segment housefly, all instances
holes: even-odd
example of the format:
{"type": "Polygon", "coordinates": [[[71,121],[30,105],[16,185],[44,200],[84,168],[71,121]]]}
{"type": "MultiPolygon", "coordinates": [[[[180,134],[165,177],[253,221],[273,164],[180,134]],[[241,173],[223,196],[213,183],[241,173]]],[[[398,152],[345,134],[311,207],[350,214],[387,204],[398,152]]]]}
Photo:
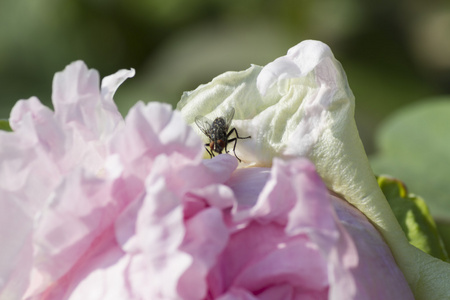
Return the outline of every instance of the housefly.
{"type": "Polygon", "coordinates": [[[224,149],[227,154],[228,152],[227,147],[228,143],[234,142],[233,151],[236,158],[241,162],[241,161],[237,156],[235,152],[236,145],[237,143],[237,139],[246,139],[251,138],[251,136],[245,137],[239,137],[238,132],[235,127],[230,130],[231,122],[234,116],[235,110],[234,108],[230,108],[223,116],[215,118],[212,122],[207,118],[203,116],[198,116],[195,118],[195,122],[199,129],[209,138],[210,142],[204,145],[211,158],[215,156],[214,152],[221,154],[224,149]],[[229,139],[233,132],[235,133],[236,137],[229,139]]]}

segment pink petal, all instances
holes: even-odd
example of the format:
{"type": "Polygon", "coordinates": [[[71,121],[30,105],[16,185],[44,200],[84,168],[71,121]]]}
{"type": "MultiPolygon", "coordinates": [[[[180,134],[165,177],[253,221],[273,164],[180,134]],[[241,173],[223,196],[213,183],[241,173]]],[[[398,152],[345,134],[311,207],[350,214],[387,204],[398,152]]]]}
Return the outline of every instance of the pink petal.
{"type": "Polygon", "coordinates": [[[0,189],[0,243],[1,247],[0,264],[0,299],[20,299],[25,292],[29,281],[29,275],[32,265],[32,244],[31,235],[33,227],[32,219],[23,208],[20,201],[10,193],[5,192],[0,189]]]}
{"type": "Polygon", "coordinates": [[[103,101],[104,108],[110,111],[115,109],[117,110],[116,106],[114,102],[113,97],[115,93],[118,88],[125,80],[129,78],[134,77],[135,73],[134,68],[129,70],[120,70],[115,73],[104,78],[101,83],[101,93],[103,101]]]}
{"type": "MultiPolygon", "coordinates": [[[[357,262],[357,252],[351,240],[339,225],[333,211],[327,189],[316,172],[312,163],[304,159],[298,159],[287,162],[275,160],[270,175],[256,203],[249,211],[248,217],[256,221],[262,229],[253,234],[254,222],[241,225],[241,229],[234,233],[230,240],[229,246],[233,245],[234,239],[241,235],[245,237],[235,243],[243,249],[225,250],[230,252],[231,257],[228,261],[233,261],[233,266],[245,265],[247,270],[230,270],[230,276],[237,286],[244,287],[238,283],[242,275],[252,285],[244,286],[254,292],[259,291],[270,283],[281,284],[291,283],[295,288],[295,295],[303,294],[316,295],[321,295],[329,288],[330,297],[351,298],[355,291],[354,279],[349,269],[355,266],[357,262]],[[252,237],[258,237],[252,248],[252,237]],[[307,255],[303,252],[309,249],[313,251],[307,255]],[[276,230],[276,234],[268,235],[272,230],[276,230]],[[297,257],[288,254],[304,254],[297,257]],[[305,255],[311,259],[305,260],[305,255]],[[289,267],[295,268],[290,272],[289,267]],[[283,268],[283,261],[287,262],[283,268]],[[321,268],[321,272],[314,268],[321,268]],[[313,260],[314,255],[318,258],[313,260]],[[260,268],[265,269],[262,273],[260,268]]],[[[227,286],[235,284],[226,281],[214,292],[218,294],[227,290],[227,286]]],[[[211,282],[221,282],[217,278],[211,282]]],[[[234,221],[243,222],[240,218],[234,221]]],[[[226,264],[227,259],[223,258],[226,264]]]]}
{"type": "Polygon", "coordinates": [[[225,300],[259,300],[259,296],[258,298],[253,295],[253,294],[243,289],[235,288],[233,288],[225,294],[217,298],[212,298],[210,299],[225,300]]]}
{"type": "Polygon", "coordinates": [[[200,139],[190,127],[186,126],[178,112],[173,112],[170,105],[157,103],[150,103],[146,105],[139,101],[129,112],[126,118],[126,124],[124,128],[116,134],[110,144],[110,153],[118,153],[122,161],[125,165],[129,166],[128,170],[143,181],[151,169],[154,158],[160,154],[173,155],[171,154],[178,153],[189,158],[196,158],[199,162],[202,151],[200,139]]]}
{"type": "Polygon", "coordinates": [[[35,248],[34,255],[35,264],[30,293],[34,292],[35,287],[41,290],[59,280],[74,267],[82,262],[96,246],[97,241],[111,228],[116,217],[123,207],[123,203],[110,197],[111,189],[111,184],[100,179],[90,177],[78,171],[65,178],[61,186],[56,190],[49,206],[44,209],[41,215],[39,224],[34,233],[34,244],[35,248]]]}
{"type": "MultiPolygon", "coordinates": [[[[267,227],[277,225],[285,228],[284,234],[289,234],[290,238],[308,237],[309,242],[316,246],[327,263],[328,277],[330,289],[312,292],[289,283],[290,289],[282,285],[266,285],[263,292],[258,293],[258,298],[271,299],[270,297],[286,299],[320,299],[329,297],[333,299],[378,299],[381,294],[383,299],[395,294],[397,298],[412,299],[412,294],[388,247],[370,222],[351,205],[335,197],[330,197],[324,185],[315,172],[311,163],[297,159],[289,162],[275,161],[270,178],[263,176],[266,171],[262,169],[239,170],[233,174],[239,177],[239,182],[230,179],[237,199],[247,205],[253,203],[253,208],[234,212],[234,221],[239,223],[232,228],[235,233],[230,237],[229,246],[233,245],[234,239],[254,227],[253,223],[243,222],[243,216],[250,218],[249,210],[257,221],[267,227]],[[247,203],[245,198],[240,197],[248,187],[247,195],[253,200],[258,192],[252,189],[257,186],[264,190],[258,200],[247,203]],[[294,192],[295,205],[284,196],[294,192]],[[388,287],[386,287],[386,278],[390,278],[388,287]],[[264,298],[264,292],[271,296],[264,298]],[[244,170],[246,176],[240,176],[244,170]],[[394,293],[390,288],[397,289],[394,293]],[[283,295],[277,292],[283,290],[283,295]]],[[[257,278],[262,274],[269,276],[271,268],[267,266],[263,267],[265,271],[252,271],[251,262],[256,259],[255,268],[259,268],[258,264],[269,260],[257,260],[258,256],[253,249],[272,243],[280,245],[286,250],[291,244],[270,239],[262,233],[257,232],[235,243],[244,247],[227,250],[233,265],[244,265],[249,269],[247,279],[251,284],[257,283],[257,278]],[[251,242],[254,237],[261,237],[260,244],[253,247],[251,242]]],[[[225,291],[224,298],[233,288],[246,289],[240,285],[225,284],[223,278],[243,278],[240,272],[226,267],[227,273],[211,273],[209,280],[215,296],[225,291]]],[[[310,267],[319,266],[320,262],[314,261],[310,267]]],[[[294,282],[310,284],[302,279],[294,282]]],[[[247,289],[254,294],[256,289],[247,289]]],[[[281,231],[277,238],[284,236],[281,231]]],[[[310,274],[319,274],[316,270],[310,274]]],[[[290,259],[292,265],[296,260],[290,259]]],[[[308,278],[314,280],[314,275],[308,278]]],[[[232,265],[225,262],[225,266],[232,265]]]]}
{"type": "Polygon", "coordinates": [[[220,210],[216,208],[209,208],[197,214],[186,222],[186,235],[180,250],[184,251],[192,256],[193,262],[186,271],[181,276],[178,283],[178,292],[182,299],[201,299],[205,297],[208,288],[206,278],[209,271],[215,264],[220,254],[225,247],[228,241],[228,231],[222,219],[222,214],[220,210]]]}
{"type": "Polygon", "coordinates": [[[103,233],[83,256],[79,259],[74,267],[45,290],[40,293],[33,292],[33,296],[27,299],[65,300],[66,299],[93,299],[98,296],[100,300],[114,292],[114,296],[129,295],[129,291],[127,287],[127,283],[123,275],[129,259],[117,245],[114,239],[112,228],[103,233]]]}
{"type": "Polygon", "coordinates": [[[183,199],[184,209],[184,217],[187,219],[191,217],[208,206],[211,206],[223,209],[234,206],[235,200],[233,192],[228,186],[219,184],[213,184],[202,188],[194,189],[187,193],[183,199]]]}
{"type": "Polygon", "coordinates": [[[2,159],[0,166],[0,188],[12,192],[23,205],[24,208],[30,216],[40,209],[43,203],[61,178],[61,173],[55,161],[59,160],[63,154],[64,148],[59,140],[61,137],[61,132],[55,124],[51,111],[42,105],[37,98],[31,98],[28,100],[21,100],[14,107],[11,113],[12,125],[17,131],[12,133],[0,132],[0,156],[2,159]]]}
{"type": "MultiPolygon", "coordinates": [[[[127,277],[125,276],[127,267],[129,266],[130,257],[124,254],[122,250],[115,244],[111,243],[103,248],[101,253],[95,256],[92,256],[90,260],[85,262],[85,268],[80,268],[80,272],[73,274],[73,282],[68,290],[61,289],[61,292],[65,292],[67,299],[74,300],[88,300],[109,299],[113,300],[136,299],[129,287],[127,277]]],[[[63,300],[62,295],[58,295],[54,299],[63,300]]]]}
{"type": "Polygon", "coordinates": [[[333,204],[341,223],[352,238],[357,249],[360,263],[352,271],[356,279],[357,298],[374,299],[415,299],[407,283],[403,274],[396,263],[389,247],[385,242],[380,234],[375,228],[361,212],[343,200],[337,197],[333,197],[333,204]]]}
{"type": "Polygon", "coordinates": [[[88,70],[87,66],[81,61],[76,61],[65,68],[65,70],[55,75],[53,83],[53,90],[52,97],[55,110],[55,116],[59,123],[74,128],[80,133],[84,140],[97,139],[109,134],[122,122],[122,118],[115,105],[112,101],[112,95],[118,84],[131,74],[123,75],[119,73],[119,82],[109,83],[104,87],[105,95],[109,99],[103,99],[100,90],[100,80],[97,70],[88,70]],[[107,93],[107,87],[109,88],[107,93]]]}
{"type": "Polygon", "coordinates": [[[304,236],[294,240],[285,235],[283,227],[275,224],[271,225],[263,225],[252,223],[244,229],[232,235],[226,249],[219,259],[219,263],[209,275],[211,294],[217,296],[233,287],[243,288],[256,294],[263,289],[278,284],[288,283],[294,286],[302,286],[307,290],[319,292],[328,285],[327,272],[327,267],[318,249],[312,245],[308,246],[307,240],[304,236]]]}
{"type": "Polygon", "coordinates": [[[188,267],[191,262],[189,256],[178,250],[183,240],[185,233],[185,228],[183,222],[182,208],[179,204],[180,200],[176,194],[168,190],[163,176],[159,179],[148,183],[146,189],[146,195],[137,213],[135,235],[131,237],[125,246],[127,252],[134,254],[126,274],[130,281],[131,289],[142,298],[148,297],[152,299],[167,298],[176,298],[176,288],[179,278],[188,267]],[[150,277],[153,282],[149,285],[145,283],[150,277]]]}
{"type": "MultiPolygon", "coordinates": [[[[240,211],[246,211],[255,205],[258,199],[260,193],[267,181],[270,175],[270,168],[242,168],[236,170],[231,178],[225,183],[232,189],[237,200],[234,214],[237,219],[240,211]]],[[[244,212],[243,218],[245,214],[244,212]]]]}

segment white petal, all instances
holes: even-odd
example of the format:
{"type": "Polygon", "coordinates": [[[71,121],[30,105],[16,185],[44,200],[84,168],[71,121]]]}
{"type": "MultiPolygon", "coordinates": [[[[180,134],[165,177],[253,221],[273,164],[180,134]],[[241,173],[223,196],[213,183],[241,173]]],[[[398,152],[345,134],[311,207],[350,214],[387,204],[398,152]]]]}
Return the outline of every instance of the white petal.
{"type": "Polygon", "coordinates": [[[135,71],[132,67],[130,70],[123,69],[118,71],[114,74],[111,75],[104,78],[103,79],[101,85],[101,93],[104,99],[112,99],[114,94],[119,86],[127,79],[135,76],[135,71]]]}
{"type": "Polygon", "coordinates": [[[236,111],[235,120],[231,125],[237,128],[240,136],[251,135],[251,139],[239,140],[236,150],[239,157],[248,164],[256,166],[271,166],[273,157],[307,156],[315,165],[318,172],[329,188],[342,196],[367,216],[377,227],[389,244],[398,263],[417,297],[425,299],[440,299],[449,298],[450,291],[444,288],[450,279],[450,265],[420,251],[409,244],[376,181],[370,166],[357,130],[354,118],[354,97],[348,85],[345,73],[327,45],[320,42],[311,40],[302,42],[289,50],[287,55],[277,59],[263,68],[255,66],[241,72],[228,72],[217,77],[211,82],[183,95],[178,107],[188,123],[192,123],[196,115],[214,116],[232,106],[236,111]]]}

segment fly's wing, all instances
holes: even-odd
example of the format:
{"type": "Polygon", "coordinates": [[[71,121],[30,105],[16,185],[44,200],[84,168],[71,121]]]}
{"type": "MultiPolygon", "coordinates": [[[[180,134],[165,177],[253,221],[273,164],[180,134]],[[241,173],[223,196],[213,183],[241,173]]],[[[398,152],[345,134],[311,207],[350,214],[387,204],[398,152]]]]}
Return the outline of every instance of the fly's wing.
{"type": "Polygon", "coordinates": [[[210,129],[212,125],[212,122],[207,118],[203,116],[198,116],[195,118],[195,122],[199,129],[209,138],[210,138],[210,129]]]}
{"type": "Polygon", "coordinates": [[[230,127],[231,125],[231,123],[235,113],[235,109],[232,107],[230,107],[225,113],[223,118],[224,118],[226,125],[227,132],[230,127]]]}

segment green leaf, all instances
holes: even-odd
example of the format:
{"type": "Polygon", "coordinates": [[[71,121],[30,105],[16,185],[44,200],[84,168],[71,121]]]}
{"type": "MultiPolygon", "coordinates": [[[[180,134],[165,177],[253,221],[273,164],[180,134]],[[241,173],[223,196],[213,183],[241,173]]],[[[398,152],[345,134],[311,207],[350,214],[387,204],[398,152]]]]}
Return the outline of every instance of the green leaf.
{"type": "Polygon", "coordinates": [[[440,220],[436,220],[436,223],[439,234],[443,241],[447,253],[450,253],[450,223],[440,220]]]}
{"type": "Polygon", "coordinates": [[[6,120],[0,119],[0,130],[8,131],[12,131],[12,130],[9,124],[8,120],[6,120]]]}
{"type": "Polygon", "coordinates": [[[445,261],[449,261],[449,259],[442,240],[439,234],[435,223],[424,200],[416,195],[408,193],[405,184],[399,180],[390,177],[380,176],[377,179],[379,184],[401,227],[411,244],[425,252],[435,257],[445,261]]]}
{"type": "Polygon", "coordinates": [[[443,97],[420,102],[400,111],[389,118],[380,128],[376,137],[376,142],[379,150],[377,154],[371,158],[371,164],[376,174],[388,174],[396,178],[401,178],[411,190],[425,198],[434,218],[450,221],[450,121],[450,97],[443,97]]]}

